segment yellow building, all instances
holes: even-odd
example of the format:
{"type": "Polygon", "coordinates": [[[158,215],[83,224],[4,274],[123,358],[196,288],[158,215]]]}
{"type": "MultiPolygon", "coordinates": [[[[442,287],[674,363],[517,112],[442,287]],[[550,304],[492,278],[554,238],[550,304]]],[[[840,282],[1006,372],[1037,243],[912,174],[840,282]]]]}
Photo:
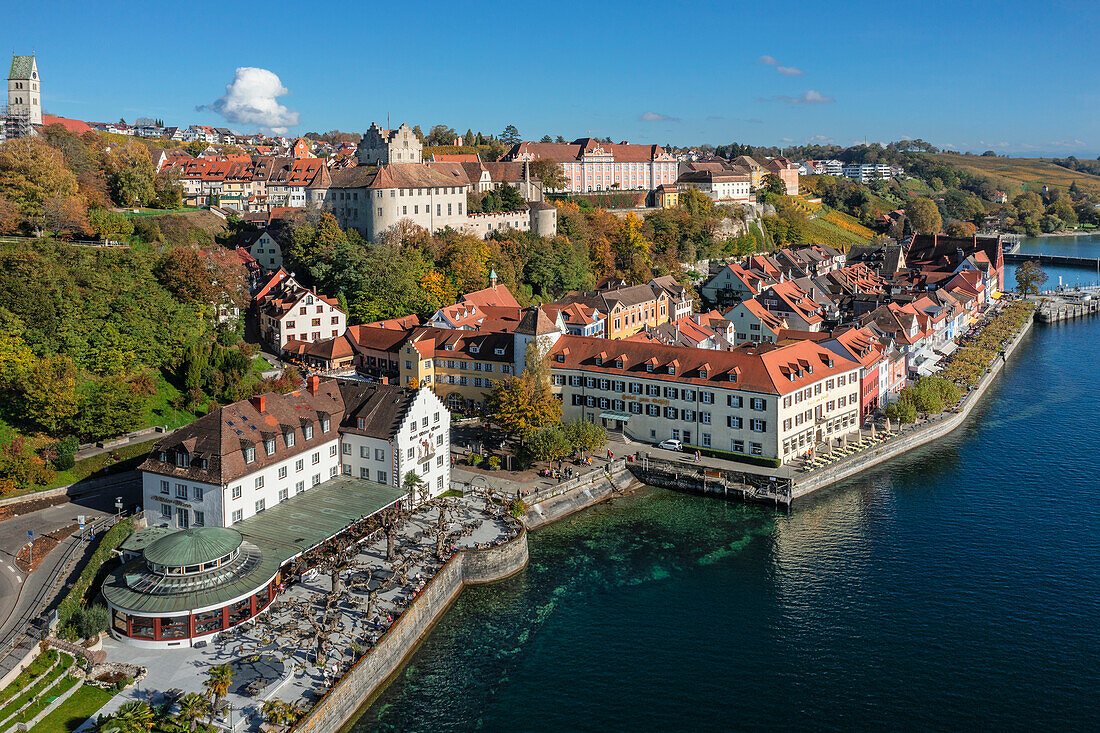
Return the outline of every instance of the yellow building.
{"type": "Polygon", "coordinates": [[[678,187],[674,185],[662,184],[655,191],[655,204],[658,208],[665,209],[675,208],[679,202],[679,192],[678,187]]]}
{"type": "Polygon", "coordinates": [[[429,386],[451,411],[473,410],[482,406],[496,382],[514,374],[514,334],[505,332],[487,333],[464,330],[454,330],[426,327],[415,331],[400,349],[400,384],[407,385],[429,386]]]}

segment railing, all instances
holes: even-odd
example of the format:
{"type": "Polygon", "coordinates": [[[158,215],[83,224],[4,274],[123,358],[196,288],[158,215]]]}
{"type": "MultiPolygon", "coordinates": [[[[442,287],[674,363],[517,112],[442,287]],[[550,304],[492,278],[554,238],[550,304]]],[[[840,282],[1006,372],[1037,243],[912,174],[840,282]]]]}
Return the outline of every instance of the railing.
{"type": "MultiPolygon", "coordinates": [[[[16,650],[27,647],[45,638],[48,634],[50,622],[48,615],[43,613],[57,594],[60,581],[65,572],[69,570],[76,559],[85,550],[85,544],[80,535],[74,534],[69,540],[76,538],[55,564],[50,573],[49,579],[42,585],[29,608],[20,615],[14,625],[0,642],[0,671],[7,668],[16,650]]],[[[87,529],[97,533],[104,533],[119,519],[114,514],[92,522],[87,529]]]]}

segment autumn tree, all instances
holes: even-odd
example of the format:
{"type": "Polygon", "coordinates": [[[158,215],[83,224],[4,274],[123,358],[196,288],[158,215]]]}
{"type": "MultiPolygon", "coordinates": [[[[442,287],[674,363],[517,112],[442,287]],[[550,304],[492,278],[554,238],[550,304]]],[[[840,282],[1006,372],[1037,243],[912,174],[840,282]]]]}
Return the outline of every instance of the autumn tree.
{"type": "Polygon", "coordinates": [[[1015,273],[1015,279],[1017,284],[1016,288],[1020,293],[1025,295],[1038,293],[1041,287],[1048,279],[1047,275],[1036,261],[1028,260],[1017,266],[1015,273]]]}
{"type": "Polygon", "coordinates": [[[76,179],[72,172],[66,168],[62,154],[43,140],[35,137],[23,137],[6,141],[0,145],[0,196],[9,201],[18,209],[22,218],[39,232],[45,223],[46,200],[75,196],[78,191],[76,179]]]}
{"type": "Polygon", "coordinates": [[[53,196],[48,198],[43,202],[44,218],[44,225],[46,229],[55,233],[82,236],[89,231],[89,223],[86,216],[87,212],[84,200],[78,194],[69,196],[53,196]]]}
{"type": "Polygon", "coordinates": [[[17,231],[21,220],[21,215],[18,207],[9,199],[4,196],[0,195],[0,234],[12,234],[17,231]]]}
{"type": "Polygon", "coordinates": [[[40,426],[49,433],[57,433],[77,412],[79,401],[77,390],[77,373],[71,358],[66,355],[52,355],[41,358],[22,383],[24,418],[40,426]]]}
{"type": "Polygon", "coordinates": [[[932,199],[925,197],[916,197],[906,206],[905,213],[914,231],[923,234],[930,234],[942,231],[942,218],[938,208],[932,199]]]}
{"type": "Polygon", "coordinates": [[[764,178],[762,182],[762,189],[767,192],[776,195],[785,195],[787,192],[785,182],[777,175],[773,173],[769,173],[764,178]]]}
{"type": "Polygon", "coordinates": [[[134,226],[130,219],[118,212],[97,208],[90,211],[88,217],[89,228],[105,240],[110,241],[125,241],[134,231],[134,226]]]}
{"type": "Polygon", "coordinates": [[[119,205],[128,206],[154,203],[156,196],[154,181],[157,175],[147,147],[135,139],[112,147],[108,155],[108,179],[114,199],[119,205]]]}
{"type": "Polygon", "coordinates": [[[538,158],[529,163],[530,172],[533,177],[541,182],[545,190],[562,190],[568,186],[568,180],[560,163],[549,158],[538,158]]]}

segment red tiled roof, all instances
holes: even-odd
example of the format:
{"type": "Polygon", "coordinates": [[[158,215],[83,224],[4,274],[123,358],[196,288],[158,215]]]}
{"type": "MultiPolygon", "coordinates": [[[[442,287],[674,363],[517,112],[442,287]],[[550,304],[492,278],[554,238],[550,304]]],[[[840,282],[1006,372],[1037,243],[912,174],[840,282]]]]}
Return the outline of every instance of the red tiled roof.
{"type": "Polygon", "coordinates": [[[42,119],[42,125],[47,126],[57,124],[72,132],[79,134],[93,130],[85,121],[43,114],[42,119]]]}
{"type": "Polygon", "coordinates": [[[656,379],[718,387],[732,387],[757,393],[782,395],[800,389],[825,377],[851,370],[857,365],[810,341],[801,341],[786,346],[765,350],[718,351],[624,340],[615,342],[613,349],[625,356],[623,369],[616,369],[614,359],[604,360],[601,366],[596,366],[596,356],[610,348],[608,340],[576,336],[562,336],[549,353],[554,367],[656,379]],[[668,374],[667,365],[677,363],[675,374],[668,374]],[[699,371],[704,364],[709,365],[705,378],[699,371]],[[654,365],[652,373],[646,369],[647,362],[654,365]],[[737,377],[731,382],[730,373],[737,377]]]}

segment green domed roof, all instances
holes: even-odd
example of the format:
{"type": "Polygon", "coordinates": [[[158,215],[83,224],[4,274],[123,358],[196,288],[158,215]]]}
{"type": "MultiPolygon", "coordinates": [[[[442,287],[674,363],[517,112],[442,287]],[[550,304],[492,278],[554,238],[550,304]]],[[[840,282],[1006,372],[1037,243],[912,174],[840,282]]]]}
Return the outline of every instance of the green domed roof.
{"type": "Polygon", "coordinates": [[[230,554],[241,546],[243,539],[241,533],[231,528],[208,527],[189,529],[173,533],[157,540],[149,545],[144,552],[145,559],[152,564],[171,566],[185,566],[201,564],[230,554]]]}

